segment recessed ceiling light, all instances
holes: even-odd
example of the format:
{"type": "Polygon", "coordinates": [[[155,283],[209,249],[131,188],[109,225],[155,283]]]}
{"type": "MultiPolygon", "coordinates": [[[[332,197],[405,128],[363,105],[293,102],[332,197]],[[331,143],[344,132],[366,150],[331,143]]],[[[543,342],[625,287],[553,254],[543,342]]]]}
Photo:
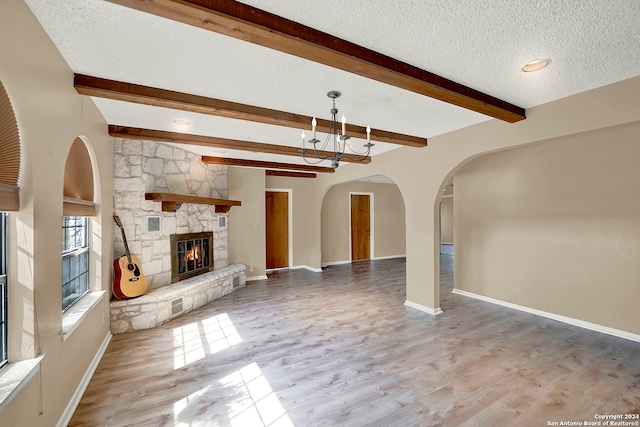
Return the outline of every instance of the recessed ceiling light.
{"type": "Polygon", "coordinates": [[[185,126],[190,124],[190,122],[186,120],[181,119],[177,119],[173,121],[175,122],[174,123],[178,125],[185,126]]]}
{"type": "Polygon", "coordinates": [[[547,58],[548,59],[540,59],[532,61],[523,66],[522,69],[523,72],[532,72],[540,70],[548,66],[551,62],[551,60],[547,58]]]}

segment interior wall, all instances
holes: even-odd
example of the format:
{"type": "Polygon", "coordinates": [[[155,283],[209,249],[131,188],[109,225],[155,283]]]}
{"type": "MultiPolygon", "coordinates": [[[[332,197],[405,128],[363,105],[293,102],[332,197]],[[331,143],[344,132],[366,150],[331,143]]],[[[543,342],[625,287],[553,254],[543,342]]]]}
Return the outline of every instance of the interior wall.
{"type": "Polygon", "coordinates": [[[355,181],[333,186],[326,194],[323,201],[321,213],[322,262],[350,262],[351,255],[349,251],[350,237],[349,229],[350,221],[350,192],[362,192],[373,193],[374,209],[373,221],[374,253],[371,254],[372,258],[399,257],[405,255],[405,213],[404,204],[401,193],[396,185],[390,184],[355,181]]]}
{"type": "Polygon", "coordinates": [[[320,198],[316,179],[306,178],[296,178],[273,176],[266,176],[266,188],[292,189],[293,227],[293,267],[307,267],[320,271],[320,202],[320,198]]]}
{"type": "Polygon", "coordinates": [[[474,159],[456,173],[455,222],[456,247],[455,288],[544,311],[633,333],[640,334],[640,312],[637,308],[640,292],[640,197],[638,190],[640,149],[640,122],[560,138],[553,141],[487,155],[474,159]]]}
{"type": "Polygon", "coordinates": [[[66,340],[61,340],[62,321],[61,260],[61,227],[64,169],[69,149],[79,135],[86,141],[93,161],[97,216],[92,221],[92,253],[91,257],[92,289],[110,290],[112,244],[113,148],[113,139],[107,134],[107,125],[90,98],[78,95],[73,86],[73,73],[22,0],[5,0],[0,3],[0,77],[7,90],[15,110],[22,141],[21,201],[20,212],[10,215],[9,240],[9,361],[16,362],[44,353],[39,375],[35,376],[0,415],[0,425],[40,426],[45,427],[56,425],[109,331],[108,298],[92,309],[66,340]]]}
{"type": "Polygon", "coordinates": [[[238,207],[233,207],[229,210],[228,219],[229,263],[235,263],[240,262],[245,264],[247,268],[246,272],[247,280],[266,278],[265,207],[265,170],[236,167],[229,167],[228,178],[228,189],[229,199],[241,201],[242,205],[238,207]]]}
{"type": "Polygon", "coordinates": [[[440,217],[441,227],[441,239],[442,243],[447,243],[454,244],[454,200],[451,196],[447,198],[442,198],[441,205],[440,217]]]}

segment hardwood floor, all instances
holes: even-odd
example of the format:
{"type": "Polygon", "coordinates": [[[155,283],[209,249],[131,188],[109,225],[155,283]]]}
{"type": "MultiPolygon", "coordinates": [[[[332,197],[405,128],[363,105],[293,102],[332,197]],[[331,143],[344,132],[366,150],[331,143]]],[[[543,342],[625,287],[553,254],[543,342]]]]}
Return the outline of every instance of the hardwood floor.
{"type": "Polygon", "coordinates": [[[450,293],[452,286],[452,256],[442,256],[442,314],[434,317],[403,305],[405,298],[405,260],[366,261],[331,267],[321,274],[303,270],[281,271],[156,329],[114,336],[69,425],[72,426],[547,426],[549,421],[596,421],[595,414],[640,414],[640,344],[590,331],[450,293]]]}

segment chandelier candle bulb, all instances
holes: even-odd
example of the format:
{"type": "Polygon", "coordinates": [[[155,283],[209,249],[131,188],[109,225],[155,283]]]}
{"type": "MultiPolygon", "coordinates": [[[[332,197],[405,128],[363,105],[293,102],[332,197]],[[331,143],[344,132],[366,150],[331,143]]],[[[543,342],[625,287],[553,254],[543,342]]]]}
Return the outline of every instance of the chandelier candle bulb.
{"type": "Polygon", "coordinates": [[[315,141],[316,137],[316,130],[317,122],[315,117],[313,117],[312,122],[312,126],[313,138],[315,141]]]}
{"type": "Polygon", "coordinates": [[[367,141],[370,142],[370,137],[371,129],[368,125],[366,129],[367,137],[367,141]]]}
{"type": "Polygon", "coordinates": [[[304,149],[305,135],[304,130],[301,134],[301,148],[304,149]]]}
{"type": "Polygon", "coordinates": [[[346,118],[344,114],[343,115],[341,120],[342,124],[342,135],[346,135],[346,118]]]}

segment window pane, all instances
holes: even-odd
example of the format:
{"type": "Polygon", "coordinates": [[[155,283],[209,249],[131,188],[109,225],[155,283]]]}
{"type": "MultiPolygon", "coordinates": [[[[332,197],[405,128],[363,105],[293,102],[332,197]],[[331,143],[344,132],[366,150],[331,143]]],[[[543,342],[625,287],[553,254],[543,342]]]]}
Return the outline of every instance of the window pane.
{"type": "Polygon", "coordinates": [[[62,220],[63,236],[62,255],[62,308],[63,312],[73,305],[77,301],[89,290],[89,266],[88,233],[88,219],[85,217],[71,217],[65,216],[62,220]]]}
{"type": "Polygon", "coordinates": [[[88,261],[89,255],[88,251],[84,251],[79,257],[80,261],[79,271],[84,272],[88,271],[88,261]]]}
{"type": "Polygon", "coordinates": [[[63,283],[69,282],[70,278],[70,271],[69,260],[70,259],[67,258],[63,259],[62,268],[62,273],[63,283]]]}

